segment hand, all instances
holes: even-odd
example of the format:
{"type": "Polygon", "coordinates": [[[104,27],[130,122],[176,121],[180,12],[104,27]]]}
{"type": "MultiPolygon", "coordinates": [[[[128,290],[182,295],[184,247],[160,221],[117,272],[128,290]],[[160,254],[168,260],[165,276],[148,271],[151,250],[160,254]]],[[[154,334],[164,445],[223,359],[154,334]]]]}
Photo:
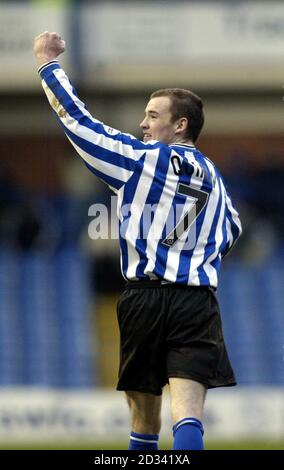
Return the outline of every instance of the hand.
{"type": "Polygon", "coordinates": [[[65,41],[61,39],[60,35],[58,33],[45,31],[38,36],[34,40],[34,46],[33,50],[39,66],[43,65],[45,63],[56,59],[60,54],[64,52],[65,48],[65,41]]]}

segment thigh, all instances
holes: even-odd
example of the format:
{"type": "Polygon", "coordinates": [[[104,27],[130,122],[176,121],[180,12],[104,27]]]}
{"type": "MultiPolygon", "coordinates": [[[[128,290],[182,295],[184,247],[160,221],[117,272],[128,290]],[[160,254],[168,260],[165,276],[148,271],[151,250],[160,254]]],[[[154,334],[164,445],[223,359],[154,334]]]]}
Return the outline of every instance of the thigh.
{"type": "Polygon", "coordinates": [[[130,390],[157,395],[161,395],[163,385],[167,382],[166,371],[166,354],[164,346],[164,340],[163,313],[166,307],[163,297],[162,289],[157,288],[132,288],[125,291],[121,297],[118,304],[118,319],[120,331],[120,357],[119,380],[117,385],[117,389],[126,391],[130,390]]]}
{"type": "Polygon", "coordinates": [[[167,327],[167,373],[168,377],[176,377],[190,379],[205,385],[209,388],[230,385],[235,385],[235,377],[230,362],[228,358],[223,336],[221,321],[218,303],[214,294],[209,288],[191,288],[178,293],[174,291],[167,327]]]}
{"type": "Polygon", "coordinates": [[[173,424],[187,417],[194,417],[200,420],[203,420],[203,411],[207,388],[202,384],[189,379],[177,378],[170,378],[169,381],[171,404],[171,409],[173,424]]]}

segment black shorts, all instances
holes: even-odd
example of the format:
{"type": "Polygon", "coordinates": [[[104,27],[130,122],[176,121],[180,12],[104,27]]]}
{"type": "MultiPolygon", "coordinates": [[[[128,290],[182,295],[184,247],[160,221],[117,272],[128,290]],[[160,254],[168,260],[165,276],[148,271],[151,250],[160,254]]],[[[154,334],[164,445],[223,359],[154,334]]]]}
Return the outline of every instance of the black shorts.
{"type": "Polygon", "coordinates": [[[120,358],[119,379],[116,390],[131,390],[160,395],[163,387],[170,377],[186,378],[191,379],[203,384],[209,388],[236,385],[236,380],[227,353],[224,341],[218,302],[212,289],[208,287],[179,286],[175,284],[161,285],[155,281],[143,282],[128,282],[125,290],[118,300],[117,310],[121,341],[120,348],[120,358]]]}

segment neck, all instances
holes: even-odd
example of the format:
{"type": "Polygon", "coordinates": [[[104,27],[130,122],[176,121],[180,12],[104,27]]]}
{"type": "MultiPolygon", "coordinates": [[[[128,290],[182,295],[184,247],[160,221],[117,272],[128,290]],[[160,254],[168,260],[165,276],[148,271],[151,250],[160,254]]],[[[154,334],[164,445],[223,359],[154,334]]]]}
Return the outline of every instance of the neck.
{"type": "Polygon", "coordinates": [[[191,141],[193,140],[186,139],[182,139],[176,138],[172,144],[179,144],[191,146],[195,146],[193,142],[191,141]]]}

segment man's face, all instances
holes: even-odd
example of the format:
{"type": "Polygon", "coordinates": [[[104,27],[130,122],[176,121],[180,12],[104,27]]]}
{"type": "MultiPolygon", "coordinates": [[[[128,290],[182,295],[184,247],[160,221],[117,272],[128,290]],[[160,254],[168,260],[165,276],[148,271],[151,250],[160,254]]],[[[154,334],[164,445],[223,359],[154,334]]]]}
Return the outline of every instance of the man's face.
{"type": "Polygon", "coordinates": [[[175,123],[171,123],[171,114],[170,112],[171,102],[170,98],[166,96],[158,97],[150,99],[146,107],[145,112],[145,117],[140,124],[143,132],[143,138],[144,142],[148,142],[150,140],[157,140],[167,144],[173,143],[175,140],[175,130],[176,128],[175,123]]]}

